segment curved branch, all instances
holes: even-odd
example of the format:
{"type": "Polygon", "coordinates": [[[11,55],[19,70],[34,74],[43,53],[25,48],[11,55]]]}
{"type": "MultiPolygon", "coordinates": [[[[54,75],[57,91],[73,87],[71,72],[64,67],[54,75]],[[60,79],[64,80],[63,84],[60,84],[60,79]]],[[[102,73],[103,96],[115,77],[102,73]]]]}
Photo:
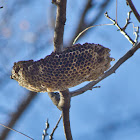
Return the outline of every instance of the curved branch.
{"type": "Polygon", "coordinates": [[[71,40],[70,45],[71,45],[73,41],[80,32],[88,26],[85,24],[85,20],[84,22],[87,12],[92,8],[93,8],[92,0],[88,0],[86,4],[83,12],[78,24],[77,30],[76,30],[75,34],[71,40]]]}
{"type": "Polygon", "coordinates": [[[140,43],[139,43],[133,47],[122,57],[116,62],[114,66],[102,75],[103,76],[98,79],[98,80],[90,82],[90,83],[77,90],[70,92],[71,96],[73,97],[81,94],[85,92],[85,91],[92,90],[93,86],[94,86],[102,80],[104,79],[113,73],[115,73],[115,72],[120,66],[121,65],[132,56],[133,56],[133,55],[140,47],[140,43]]]}
{"type": "MultiPolygon", "coordinates": [[[[89,23],[85,23],[85,18],[89,10],[93,8],[95,5],[96,4],[92,4],[92,0],[88,0],[87,2],[84,10],[80,20],[78,24],[78,26],[74,36],[73,37],[70,42],[70,44],[71,46],[74,40],[81,31],[88,27],[92,26],[93,25],[100,19],[102,14],[103,14],[105,9],[111,1],[112,0],[107,0],[103,1],[99,7],[100,9],[98,10],[100,10],[93,20],[89,23]]],[[[84,32],[80,37],[82,38],[85,34],[84,32]]]]}
{"type": "Polygon", "coordinates": [[[126,0],[127,4],[127,6],[128,4],[134,14],[138,21],[140,22],[140,16],[135,7],[133,4],[134,3],[130,0],[126,0]]]}

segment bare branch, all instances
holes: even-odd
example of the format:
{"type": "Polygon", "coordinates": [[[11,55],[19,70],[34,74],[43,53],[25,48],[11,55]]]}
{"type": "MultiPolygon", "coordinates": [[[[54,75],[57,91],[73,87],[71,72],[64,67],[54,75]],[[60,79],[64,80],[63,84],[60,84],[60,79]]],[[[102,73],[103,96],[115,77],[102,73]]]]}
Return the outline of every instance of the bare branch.
{"type": "Polygon", "coordinates": [[[93,85],[94,86],[102,80],[109,76],[110,75],[114,73],[115,73],[115,72],[120,66],[121,65],[135,53],[140,47],[140,43],[138,43],[138,44],[134,46],[122,57],[116,62],[114,66],[102,75],[98,80],[90,82],[90,83],[79,89],[75,91],[71,92],[70,93],[72,97],[75,96],[79,95],[85,92],[85,91],[92,90],[93,85]]]}
{"type": "Polygon", "coordinates": [[[66,4],[67,0],[55,0],[55,1],[53,0],[53,4],[54,2],[57,6],[57,10],[56,21],[55,27],[54,38],[54,51],[59,52],[61,52],[63,49],[63,41],[64,27],[66,20],[66,4]]]}
{"type": "Polygon", "coordinates": [[[113,24],[97,24],[99,25],[95,25],[88,27],[78,34],[78,36],[74,39],[73,44],[74,45],[81,35],[88,30],[94,27],[100,26],[111,25],[115,25],[113,24]]]}
{"type": "Polygon", "coordinates": [[[135,40],[133,40],[137,43],[138,43],[139,33],[139,26],[135,27],[132,28],[134,28],[135,40]]]}
{"type": "Polygon", "coordinates": [[[63,124],[65,135],[66,140],[72,140],[72,137],[70,125],[69,114],[70,104],[70,100],[71,98],[69,90],[64,90],[66,91],[60,91],[60,101],[58,105],[58,107],[61,111],[62,109],[63,124]]]}
{"type": "MultiPolygon", "coordinates": [[[[66,139],[72,138],[70,126],[69,115],[70,104],[70,100],[71,96],[70,95],[69,90],[65,90],[67,91],[62,91],[59,93],[55,92],[57,93],[52,92],[48,92],[49,97],[50,97],[54,104],[55,105],[56,105],[58,109],[62,111],[63,123],[65,133],[66,139]]],[[[59,121],[61,120],[61,116],[60,115],[60,120],[59,120],[56,126],[53,130],[53,131],[50,136],[50,139],[54,138],[53,137],[54,132],[58,125],[59,121]]]]}
{"type": "Polygon", "coordinates": [[[60,117],[57,123],[49,137],[49,140],[53,140],[53,136],[55,131],[57,128],[59,123],[62,118],[62,115],[60,115],[60,117]]]}
{"type": "MultiPolygon", "coordinates": [[[[122,29],[123,30],[125,31],[128,25],[131,23],[130,20],[131,19],[130,16],[132,12],[131,10],[129,13],[128,11],[128,17],[126,19],[126,23],[122,29]]],[[[116,22],[117,24],[117,21],[116,22]]]]}
{"type": "Polygon", "coordinates": [[[49,129],[49,125],[48,118],[45,124],[46,126],[44,130],[43,129],[42,140],[45,140],[45,137],[48,135],[47,130],[49,129]]]}
{"type": "Polygon", "coordinates": [[[6,129],[14,131],[22,135],[23,135],[28,138],[32,140],[34,140],[34,139],[25,134],[14,129],[8,127],[0,123],[0,125],[6,128],[6,129]]]}
{"type": "Polygon", "coordinates": [[[134,3],[130,0],[126,0],[127,4],[127,6],[128,4],[134,14],[138,21],[140,22],[140,16],[135,7],[133,4],[134,3]]]}
{"type": "MultiPolygon", "coordinates": [[[[52,2],[56,4],[57,8],[56,22],[55,26],[54,39],[54,51],[57,52],[61,52],[63,49],[63,39],[64,27],[66,20],[66,6],[67,0],[53,0],[52,2]]],[[[61,91],[59,92],[60,96],[59,104],[57,100],[56,101],[56,96],[54,99],[53,97],[53,102],[55,101],[58,108],[62,111],[63,123],[64,128],[65,136],[67,140],[72,140],[72,136],[70,126],[69,115],[70,103],[70,99],[71,97],[68,89],[64,91],[61,91]]]]}
{"type": "Polygon", "coordinates": [[[106,11],[105,15],[108,19],[112,21],[114,24],[119,30],[128,40],[133,46],[135,43],[131,37],[124,31],[124,29],[119,26],[117,22],[110,17],[106,11]]]}

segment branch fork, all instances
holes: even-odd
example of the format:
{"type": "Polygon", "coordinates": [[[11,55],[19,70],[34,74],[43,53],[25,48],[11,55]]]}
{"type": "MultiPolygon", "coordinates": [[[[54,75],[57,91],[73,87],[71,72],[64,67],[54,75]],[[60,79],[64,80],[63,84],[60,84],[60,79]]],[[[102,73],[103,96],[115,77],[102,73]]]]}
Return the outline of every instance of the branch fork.
{"type": "MultiPolygon", "coordinates": [[[[81,94],[89,90],[92,90],[97,83],[106,78],[110,75],[114,73],[120,66],[122,64],[134,54],[140,47],[140,43],[135,44],[138,42],[138,32],[139,28],[135,31],[136,37],[135,41],[133,41],[133,40],[125,31],[127,27],[131,22],[130,21],[130,16],[131,12],[132,11],[128,12],[128,18],[126,19],[126,23],[123,28],[120,27],[117,22],[110,17],[106,11],[105,16],[113,22],[113,23],[119,30],[129,41],[133,46],[129,51],[116,62],[114,66],[107,71],[98,79],[89,83],[83,87],[77,90],[71,92],[70,93],[68,89],[64,91],[60,91],[59,93],[48,93],[49,96],[53,102],[58,108],[58,109],[62,111],[63,123],[65,134],[66,139],[68,140],[72,140],[72,136],[70,126],[69,115],[70,103],[71,97],[73,97],[81,94]]],[[[63,36],[64,28],[66,17],[66,0],[59,0],[59,6],[56,0],[51,1],[57,5],[57,13],[55,30],[54,37],[54,51],[59,52],[63,50],[63,36]],[[63,5],[60,6],[61,2],[63,2],[63,5]],[[64,18],[64,20],[59,20],[62,18],[64,18]],[[65,13],[60,13],[63,11],[65,13]],[[60,15],[62,14],[63,16],[60,15]],[[62,22],[63,21],[65,22],[62,22]]]]}
{"type": "Polygon", "coordinates": [[[127,27],[130,22],[130,16],[131,12],[132,11],[128,12],[128,18],[126,19],[126,23],[124,27],[122,29],[117,22],[109,16],[107,12],[105,13],[105,17],[106,17],[113,22],[113,23],[118,29],[125,37],[126,38],[127,38],[130,43],[134,46],[136,42],[125,32],[126,27],[127,27]]]}

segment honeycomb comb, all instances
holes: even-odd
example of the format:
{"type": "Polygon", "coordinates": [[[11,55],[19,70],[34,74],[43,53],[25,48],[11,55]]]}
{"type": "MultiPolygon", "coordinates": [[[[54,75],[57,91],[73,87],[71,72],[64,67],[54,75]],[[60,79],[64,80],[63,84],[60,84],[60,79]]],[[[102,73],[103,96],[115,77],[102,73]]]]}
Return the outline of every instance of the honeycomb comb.
{"type": "Polygon", "coordinates": [[[110,68],[110,61],[112,61],[112,59],[109,54],[110,50],[109,48],[106,48],[101,45],[97,44],[94,44],[86,43],[82,45],[80,44],[76,44],[72,46],[65,49],[60,53],[53,52],[49,55],[44,58],[37,61],[30,60],[28,61],[20,61],[14,64],[12,72],[11,79],[18,81],[19,85],[23,86],[29,90],[36,92],[47,92],[62,91],[68,88],[73,87],[85,81],[90,81],[98,79],[104,72],[110,68]]]}

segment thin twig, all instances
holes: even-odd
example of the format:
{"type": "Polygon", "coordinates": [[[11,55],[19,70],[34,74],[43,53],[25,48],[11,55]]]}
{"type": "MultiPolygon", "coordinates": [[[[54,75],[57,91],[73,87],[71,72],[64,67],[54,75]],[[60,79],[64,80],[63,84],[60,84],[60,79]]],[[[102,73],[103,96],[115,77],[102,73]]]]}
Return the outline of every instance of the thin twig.
{"type": "Polygon", "coordinates": [[[123,30],[125,29],[123,29],[119,26],[117,22],[110,17],[106,11],[105,15],[108,19],[112,21],[114,24],[119,30],[128,40],[133,46],[135,43],[131,37],[123,30]]]}
{"type": "Polygon", "coordinates": [[[42,140],[45,140],[45,137],[48,135],[47,130],[49,129],[49,125],[48,118],[45,124],[46,126],[44,130],[43,129],[42,140]]]}
{"type": "Polygon", "coordinates": [[[16,132],[23,135],[28,138],[32,140],[34,140],[34,139],[25,134],[21,132],[11,128],[0,123],[1,126],[5,127],[5,128],[16,132]]]}
{"type": "MultiPolygon", "coordinates": [[[[34,92],[30,92],[26,95],[29,95],[27,96],[22,100],[24,101],[21,101],[21,104],[19,104],[17,109],[18,111],[12,114],[12,118],[11,119],[7,125],[7,127],[12,128],[15,124],[17,121],[21,116],[26,108],[29,107],[29,106],[33,100],[34,98],[35,100],[35,96],[36,98],[38,94],[34,92]]],[[[7,137],[10,130],[6,128],[2,131],[2,132],[0,136],[0,140],[3,140],[7,138],[5,137],[7,137]]]]}
{"type": "Polygon", "coordinates": [[[135,27],[134,26],[133,24],[134,32],[135,36],[135,40],[133,40],[137,43],[138,43],[139,33],[139,26],[135,27]]]}
{"type": "MultiPolygon", "coordinates": [[[[71,41],[75,40],[76,36],[78,36],[78,35],[84,28],[88,27],[90,27],[86,25],[85,20],[86,15],[89,10],[95,6],[94,2],[92,5],[92,0],[88,0],[85,2],[87,2],[83,8],[84,8],[83,11],[82,16],[81,16],[78,24],[76,25],[78,25],[77,28],[77,29],[74,36],[73,37],[71,41]]],[[[71,42],[70,45],[72,44],[71,42]]]]}
{"type": "Polygon", "coordinates": [[[82,94],[86,91],[91,90],[93,86],[94,86],[102,80],[109,76],[110,75],[114,73],[115,73],[115,72],[120,66],[121,65],[133,55],[140,47],[140,43],[138,43],[138,44],[134,46],[122,57],[116,62],[114,66],[102,75],[98,80],[94,81],[91,82],[79,89],[71,92],[70,93],[72,97],[82,94]]]}
{"type": "Polygon", "coordinates": [[[130,0],[126,0],[127,4],[127,6],[128,4],[134,14],[138,21],[140,22],[140,16],[135,7],[133,4],[134,3],[130,0]]]}
{"type": "Polygon", "coordinates": [[[62,118],[62,114],[61,114],[59,119],[56,125],[53,129],[53,130],[49,137],[49,140],[53,140],[53,136],[55,131],[57,128],[59,123],[62,118]]]}
{"type": "Polygon", "coordinates": [[[98,24],[100,25],[96,25],[88,27],[78,34],[78,36],[74,39],[73,44],[75,44],[78,39],[83,33],[91,28],[99,26],[110,25],[115,25],[113,24],[98,24]]]}
{"type": "MultiPolygon", "coordinates": [[[[93,10],[94,6],[95,8],[97,3],[93,3],[93,1],[91,0],[87,0],[87,2],[84,9],[81,17],[78,24],[77,29],[75,33],[75,34],[70,42],[70,44],[71,46],[73,42],[80,32],[84,30],[84,29],[94,25],[102,16],[101,16],[104,12],[105,9],[111,1],[112,0],[105,0],[100,4],[98,9],[99,11],[96,16],[94,16],[92,21],[89,23],[88,23],[85,21],[86,17],[87,14],[89,10],[93,10]]],[[[84,32],[80,37],[80,38],[84,36],[84,32]]]]}
{"type": "Polygon", "coordinates": [[[117,15],[118,15],[117,11],[118,9],[118,5],[117,0],[116,1],[116,23],[118,20],[117,15]]]}
{"type": "Polygon", "coordinates": [[[127,15],[129,16],[126,18],[126,23],[122,29],[123,30],[125,31],[128,25],[131,23],[130,20],[131,19],[130,16],[132,12],[133,11],[129,11],[127,15]]]}

